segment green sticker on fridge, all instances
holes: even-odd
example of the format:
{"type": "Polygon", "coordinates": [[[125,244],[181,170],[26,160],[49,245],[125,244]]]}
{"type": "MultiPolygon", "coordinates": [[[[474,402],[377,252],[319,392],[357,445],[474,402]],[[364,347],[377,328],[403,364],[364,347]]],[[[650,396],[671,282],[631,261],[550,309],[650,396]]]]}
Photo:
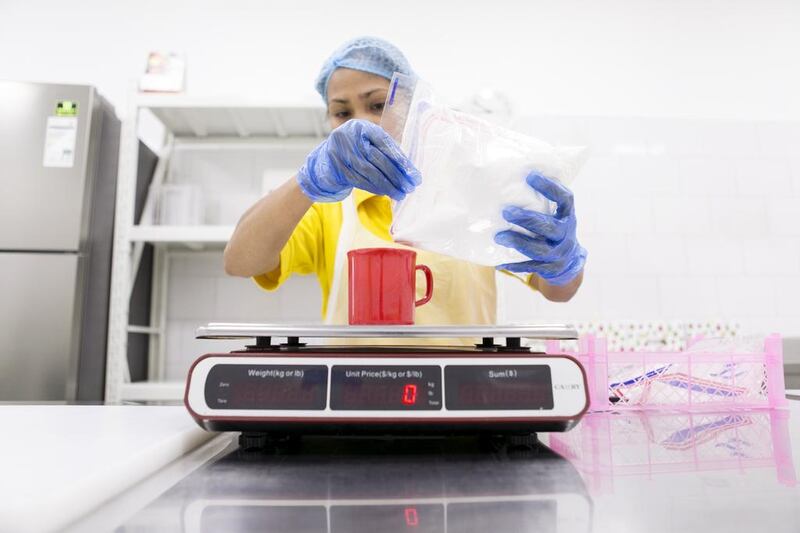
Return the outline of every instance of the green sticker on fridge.
{"type": "Polygon", "coordinates": [[[65,101],[58,101],[56,108],[56,116],[77,116],[77,101],[63,100],[65,101]]]}

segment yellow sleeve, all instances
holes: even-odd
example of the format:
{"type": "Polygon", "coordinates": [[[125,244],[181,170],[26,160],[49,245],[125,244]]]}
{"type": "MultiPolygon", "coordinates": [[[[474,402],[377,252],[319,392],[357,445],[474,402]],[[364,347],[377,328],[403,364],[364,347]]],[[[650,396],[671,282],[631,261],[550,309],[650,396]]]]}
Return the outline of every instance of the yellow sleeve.
{"type": "Polygon", "coordinates": [[[537,291],[537,288],[531,284],[531,278],[534,274],[526,273],[515,273],[504,270],[499,271],[504,274],[519,280],[523,283],[530,289],[537,291]]]}
{"type": "Polygon", "coordinates": [[[387,196],[368,196],[360,190],[356,190],[356,196],[358,205],[359,219],[364,226],[374,235],[383,240],[389,242],[393,241],[389,231],[392,221],[392,212],[390,200],[387,196]]]}
{"type": "Polygon", "coordinates": [[[280,263],[278,267],[270,272],[258,275],[253,278],[260,287],[267,290],[275,290],[287,279],[293,274],[307,274],[318,273],[320,269],[320,264],[323,260],[323,225],[318,206],[314,204],[305,214],[295,228],[292,234],[280,253],[280,263]]]}

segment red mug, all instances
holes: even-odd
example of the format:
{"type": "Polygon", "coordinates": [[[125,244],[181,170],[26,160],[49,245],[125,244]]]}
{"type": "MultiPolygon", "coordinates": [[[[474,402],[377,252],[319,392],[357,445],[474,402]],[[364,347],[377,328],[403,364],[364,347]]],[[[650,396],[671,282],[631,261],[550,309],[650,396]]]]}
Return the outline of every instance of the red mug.
{"type": "Polygon", "coordinates": [[[348,277],[349,325],[409,325],[414,323],[414,309],[430,301],[433,290],[433,277],[430,268],[425,265],[416,265],[416,251],[393,248],[366,248],[348,251],[348,277]],[[420,270],[425,274],[427,286],[425,297],[415,301],[416,291],[416,270],[420,270]]]}

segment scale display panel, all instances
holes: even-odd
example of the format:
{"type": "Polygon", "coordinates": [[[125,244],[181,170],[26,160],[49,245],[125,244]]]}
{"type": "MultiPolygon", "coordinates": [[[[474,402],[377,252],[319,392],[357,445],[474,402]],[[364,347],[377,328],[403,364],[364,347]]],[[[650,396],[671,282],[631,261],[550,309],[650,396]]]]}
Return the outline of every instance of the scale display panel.
{"type": "Polygon", "coordinates": [[[257,410],[270,409],[324,410],[327,402],[327,383],[328,367],[323,365],[251,365],[219,364],[212,367],[205,384],[205,399],[207,404],[217,409],[253,409],[257,410]]]}
{"type": "Polygon", "coordinates": [[[438,410],[442,409],[441,392],[441,368],[437,366],[342,366],[336,365],[332,367],[331,388],[331,409],[336,410],[438,410]]]}
{"type": "Polygon", "coordinates": [[[529,410],[554,408],[553,389],[550,367],[546,365],[515,365],[511,366],[486,365],[482,366],[445,366],[446,404],[448,410],[509,410],[522,409],[529,410]]]}

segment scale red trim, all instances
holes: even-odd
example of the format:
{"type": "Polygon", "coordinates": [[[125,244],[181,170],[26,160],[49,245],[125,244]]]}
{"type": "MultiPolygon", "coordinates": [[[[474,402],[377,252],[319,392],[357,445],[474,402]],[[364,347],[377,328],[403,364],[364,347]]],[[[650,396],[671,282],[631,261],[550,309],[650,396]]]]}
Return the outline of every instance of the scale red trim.
{"type": "MultiPolygon", "coordinates": [[[[563,354],[503,353],[501,357],[528,359],[540,357],[554,357],[570,359],[576,363],[581,372],[584,382],[585,403],[583,408],[578,414],[571,416],[539,417],[531,418],[518,417],[492,418],[481,417],[471,418],[399,418],[395,417],[369,418],[341,417],[270,417],[256,416],[252,417],[234,416],[220,416],[200,415],[191,408],[188,401],[189,386],[194,369],[201,361],[211,357],[279,357],[328,358],[333,354],[306,352],[249,352],[245,353],[212,353],[203,355],[193,362],[189,370],[184,395],[184,404],[190,414],[202,428],[202,421],[231,421],[300,424],[305,423],[334,424],[385,424],[390,423],[407,424],[428,424],[499,423],[534,423],[565,422],[579,420],[589,409],[589,397],[587,376],[584,368],[574,356],[563,354]]],[[[397,352],[391,353],[362,353],[346,353],[347,358],[404,357],[426,357],[432,353],[397,352]]],[[[442,352],[434,355],[444,358],[486,357],[486,353],[442,352]]]]}

